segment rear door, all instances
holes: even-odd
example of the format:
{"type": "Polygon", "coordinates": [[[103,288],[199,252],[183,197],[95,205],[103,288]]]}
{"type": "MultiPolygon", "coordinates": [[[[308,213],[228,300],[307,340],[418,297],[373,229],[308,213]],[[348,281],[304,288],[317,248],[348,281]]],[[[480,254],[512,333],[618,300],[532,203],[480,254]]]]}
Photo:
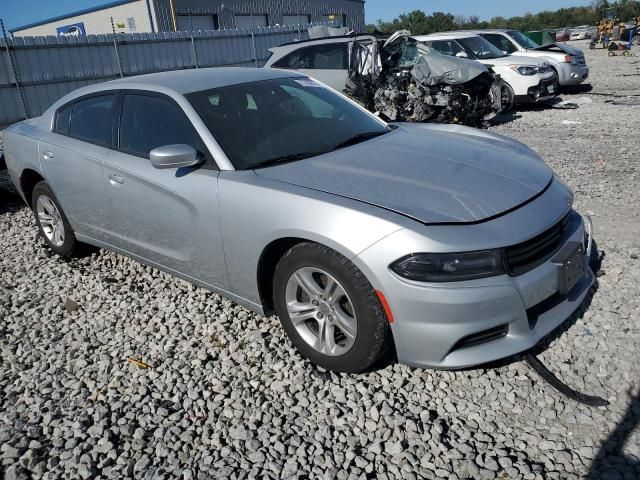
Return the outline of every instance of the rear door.
{"type": "Polygon", "coordinates": [[[112,93],[108,92],[82,97],[60,108],[55,115],[53,130],[44,136],[39,143],[39,152],[45,177],[61,205],[75,232],[110,244],[112,236],[106,227],[106,198],[104,184],[103,160],[110,154],[110,149],[113,143],[113,124],[117,92],[112,93]]]}
{"type": "Polygon", "coordinates": [[[105,183],[110,201],[110,229],[119,234],[119,247],[130,253],[171,270],[220,288],[226,288],[227,280],[219,222],[217,195],[218,171],[206,148],[182,109],[170,97],[149,92],[125,91],[119,102],[118,142],[115,149],[105,162],[105,183]],[[185,144],[193,146],[206,159],[204,164],[196,168],[155,169],[149,161],[149,152],[155,148],[173,144],[185,144]]]}

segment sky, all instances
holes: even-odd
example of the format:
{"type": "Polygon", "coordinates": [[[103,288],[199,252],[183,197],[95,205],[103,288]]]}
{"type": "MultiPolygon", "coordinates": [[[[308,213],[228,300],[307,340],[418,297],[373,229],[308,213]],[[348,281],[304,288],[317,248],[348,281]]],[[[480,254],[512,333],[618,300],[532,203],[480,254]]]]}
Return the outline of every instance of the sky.
{"type": "MultiPolygon", "coordinates": [[[[448,12],[453,14],[478,15],[481,19],[486,20],[498,15],[506,17],[523,14],[529,11],[535,13],[542,10],[590,4],[592,0],[366,0],[365,9],[367,23],[373,23],[379,19],[390,20],[405,12],[417,9],[421,9],[429,13],[436,11],[448,12]]],[[[110,0],[0,0],[0,19],[4,20],[6,28],[9,29],[41,20],[110,2],[110,0]]]]}

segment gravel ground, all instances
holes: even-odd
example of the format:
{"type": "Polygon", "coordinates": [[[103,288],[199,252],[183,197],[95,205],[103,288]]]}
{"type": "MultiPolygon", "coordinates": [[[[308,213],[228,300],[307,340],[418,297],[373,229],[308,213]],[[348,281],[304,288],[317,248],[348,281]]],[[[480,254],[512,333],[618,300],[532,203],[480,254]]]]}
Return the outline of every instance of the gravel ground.
{"type": "Polygon", "coordinates": [[[365,375],[334,375],[312,367],[293,351],[275,318],[263,318],[227,300],[106,250],[66,263],[51,255],[37,238],[32,215],[0,180],[0,478],[161,478],[260,477],[505,479],[640,478],[640,327],[638,323],[640,299],[640,185],[637,148],[640,106],[616,106],[607,100],[630,100],[623,95],[640,95],[639,57],[607,57],[605,51],[586,51],[592,71],[593,90],[564,96],[581,104],[578,110],[531,109],[497,122],[490,130],[513,136],[538,150],[575,192],[577,208],[593,214],[602,263],[594,296],[539,353],[545,364],[576,389],[606,397],[612,403],[606,408],[589,408],[559,395],[518,359],[482,369],[451,372],[416,370],[392,363],[365,375]],[[145,362],[142,366],[126,361],[129,357],[145,362]]]}

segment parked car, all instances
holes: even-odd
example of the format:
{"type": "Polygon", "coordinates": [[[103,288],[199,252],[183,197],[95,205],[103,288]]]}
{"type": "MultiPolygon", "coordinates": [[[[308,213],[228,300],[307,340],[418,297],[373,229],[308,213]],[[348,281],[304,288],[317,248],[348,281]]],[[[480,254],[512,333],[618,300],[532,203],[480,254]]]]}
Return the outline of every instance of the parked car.
{"type": "Polygon", "coordinates": [[[380,40],[371,35],[351,35],[308,40],[303,42],[293,42],[270,49],[271,55],[263,67],[293,70],[309,75],[340,92],[345,93],[388,121],[456,123],[477,127],[487,116],[504,111],[502,81],[491,69],[467,59],[445,57],[433,50],[419,47],[408,31],[398,31],[388,39],[380,40]]]}
{"type": "MultiPolygon", "coordinates": [[[[478,30],[473,32],[483,37],[505,53],[514,56],[527,57],[547,61],[554,70],[558,76],[560,86],[568,86],[582,84],[589,77],[589,70],[582,50],[565,44],[556,43],[543,46],[539,45],[520,32],[512,30],[495,29],[497,30],[478,30]]],[[[562,40],[557,38],[558,42],[562,40]]]]}
{"type": "Polygon", "coordinates": [[[489,66],[500,75],[506,86],[511,107],[517,104],[533,103],[549,99],[558,94],[557,79],[556,75],[547,62],[532,58],[515,57],[505,54],[485,39],[475,34],[458,32],[456,33],[438,33],[414,37],[419,41],[443,54],[453,56],[472,59],[489,66]]]}
{"type": "Polygon", "coordinates": [[[573,41],[578,40],[582,40],[589,39],[590,37],[590,33],[589,28],[588,26],[584,26],[582,27],[578,27],[572,30],[570,35],[569,40],[573,41]]]}
{"type": "Polygon", "coordinates": [[[414,366],[450,368],[476,365],[527,350],[562,323],[579,307],[595,278],[586,262],[589,246],[582,217],[572,207],[573,193],[531,149],[507,137],[457,125],[387,124],[352,101],[305,75],[272,69],[216,68],[165,72],[122,79],[84,87],[58,100],[42,116],[15,124],[6,130],[5,145],[9,173],[25,202],[33,209],[41,237],[49,248],[62,257],[71,257],[82,242],[113,250],[225,296],[266,316],[276,312],[292,342],[305,357],[329,370],[351,372],[366,370],[393,346],[400,361],[414,366]]]}
{"type": "Polygon", "coordinates": [[[567,28],[561,28],[555,30],[555,38],[557,42],[565,42],[569,40],[571,35],[571,30],[567,28]]]}

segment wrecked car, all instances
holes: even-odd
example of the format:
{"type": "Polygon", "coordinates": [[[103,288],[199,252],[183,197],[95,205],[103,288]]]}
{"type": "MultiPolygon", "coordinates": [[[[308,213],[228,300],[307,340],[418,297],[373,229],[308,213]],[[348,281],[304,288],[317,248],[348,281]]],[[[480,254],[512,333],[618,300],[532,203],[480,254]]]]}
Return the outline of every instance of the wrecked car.
{"type": "Polygon", "coordinates": [[[313,77],[333,88],[345,93],[387,121],[399,121],[453,123],[476,126],[489,116],[503,111],[508,106],[503,91],[503,81],[489,68],[473,60],[445,56],[436,51],[418,43],[407,31],[400,31],[384,42],[371,35],[352,35],[319,39],[290,43],[271,49],[272,55],[265,64],[265,68],[277,68],[295,70],[313,77]]]}

